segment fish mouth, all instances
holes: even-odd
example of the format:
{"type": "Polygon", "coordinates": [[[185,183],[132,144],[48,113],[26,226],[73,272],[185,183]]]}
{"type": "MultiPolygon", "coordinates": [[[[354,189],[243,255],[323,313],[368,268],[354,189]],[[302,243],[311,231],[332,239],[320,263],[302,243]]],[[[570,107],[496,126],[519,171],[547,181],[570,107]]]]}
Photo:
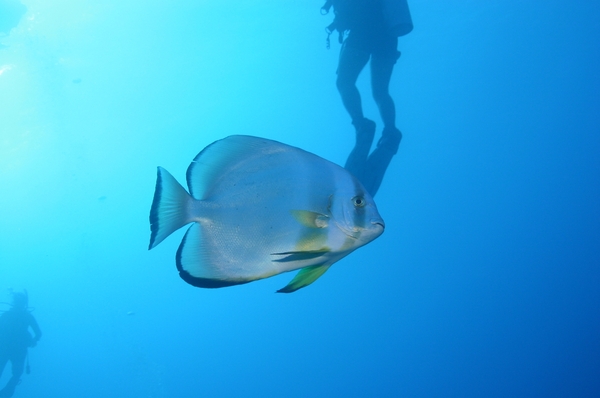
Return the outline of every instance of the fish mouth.
{"type": "Polygon", "coordinates": [[[357,240],[365,236],[365,232],[368,236],[375,235],[379,236],[384,232],[385,228],[385,224],[383,220],[379,219],[375,219],[370,222],[371,227],[361,228],[357,228],[350,231],[342,229],[347,236],[352,239],[357,240]]]}
{"type": "Polygon", "coordinates": [[[371,223],[371,228],[370,228],[372,236],[377,237],[384,233],[385,227],[385,223],[380,219],[376,220],[372,220],[371,223]]]}
{"type": "Polygon", "coordinates": [[[381,219],[375,219],[377,220],[373,220],[372,219],[371,224],[376,227],[378,226],[381,227],[382,231],[385,230],[385,224],[383,220],[381,219]]]}

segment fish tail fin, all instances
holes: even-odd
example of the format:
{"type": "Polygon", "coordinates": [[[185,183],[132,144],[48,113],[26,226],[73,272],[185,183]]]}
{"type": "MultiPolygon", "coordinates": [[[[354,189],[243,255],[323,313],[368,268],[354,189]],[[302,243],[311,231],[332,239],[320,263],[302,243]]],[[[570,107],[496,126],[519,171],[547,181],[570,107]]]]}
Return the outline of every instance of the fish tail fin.
{"type": "Polygon", "coordinates": [[[149,250],[155,247],[173,232],[192,221],[187,212],[188,204],[192,198],[185,189],[168,171],[161,167],[158,167],[155,191],[150,213],[151,234],[149,250]]]}

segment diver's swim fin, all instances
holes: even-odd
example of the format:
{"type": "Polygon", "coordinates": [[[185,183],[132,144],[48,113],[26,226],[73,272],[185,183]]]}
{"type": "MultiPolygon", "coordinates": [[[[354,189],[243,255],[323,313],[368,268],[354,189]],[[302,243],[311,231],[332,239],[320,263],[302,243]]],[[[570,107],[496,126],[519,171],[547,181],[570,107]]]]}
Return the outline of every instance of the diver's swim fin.
{"type": "Polygon", "coordinates": [[[366,170],[363,172],[361,181],[369,193],[374,197],[378,190],[382,182],[385,173],[393,157],[397,152],[402,136],[400,130],[395,129],[384,129],[382,136],[378,143],[376,148],[370,155],[366,163],[366,170]]]}

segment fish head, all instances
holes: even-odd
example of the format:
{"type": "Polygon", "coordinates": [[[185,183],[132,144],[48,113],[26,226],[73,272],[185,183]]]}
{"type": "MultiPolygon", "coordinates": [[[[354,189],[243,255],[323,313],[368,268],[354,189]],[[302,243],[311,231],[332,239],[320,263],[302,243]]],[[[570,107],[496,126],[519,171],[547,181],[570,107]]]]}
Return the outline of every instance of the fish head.
{"type": "Polygon", "coordinates": [[[354,249],[364,245],[375,239],[383,233],[385,224],[372,197],[357,180],[348,188],[338,189],[330,198],[330,212],[334,221],[336,226],[346,235],[349,245],[354,249]]]}

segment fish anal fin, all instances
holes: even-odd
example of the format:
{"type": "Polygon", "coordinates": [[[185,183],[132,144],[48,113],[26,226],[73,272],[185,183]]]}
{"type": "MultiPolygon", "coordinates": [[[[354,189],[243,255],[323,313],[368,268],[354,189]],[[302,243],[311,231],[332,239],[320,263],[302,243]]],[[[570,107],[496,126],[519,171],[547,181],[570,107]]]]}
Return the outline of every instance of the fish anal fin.
{"type": "Polygon", "coordinates": [[[277,291],[279,293],[289,293],[294,292],[298,290],[311,284],[326,272],[332,264],[320,264],[318,265],[311,266],[301,269],[296,275],[285,287],[277,291]]]}
{"type": "Polygon", "coordinates": [[[176,254],[176,265],[180,276],[184,281],[193,286],[204,288],[218,288],[248,283],[254,279],[241,278],[232,276],[225,273],[219,273],[214,265],[207,247],[203,243],[203,232],[201,223],[195,222],[188,229],[184,236],[176,254]]]}
{"type": "Polygon", "coordinates": [[[184,281],[193,286],[203,288],[217,288],[226,287],[248,283],[251,281],[240,281],[242,282],[220,280],[214,279],[197,277],[193,276],[185,270],[180,270],[179,273],[180,276],[184,281]]]}

